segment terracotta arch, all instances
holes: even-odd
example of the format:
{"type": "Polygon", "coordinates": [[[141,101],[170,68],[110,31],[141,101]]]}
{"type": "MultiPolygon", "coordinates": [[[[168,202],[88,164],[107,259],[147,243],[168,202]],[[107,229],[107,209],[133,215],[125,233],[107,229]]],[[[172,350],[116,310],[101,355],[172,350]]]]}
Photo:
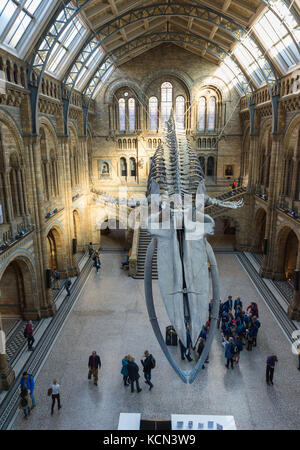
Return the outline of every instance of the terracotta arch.
{"type": "Polygon", "coordinates": [[[253,244],[254,250],[260,253],[264,252],[263,251],[264,240],[265,234],[266,219],[267,215],[266,212],[264,208],[259,208],[256,212],[254,222],[254,240],[253,244]]]}
{"type": "Polygon", "coordinates": [[[81,223],[80,216],[80,215],[77,209],[73,210],[73,223],[74,233],[74,237],[77,241],[77,248],[82,245],[81,223]]]}
{"type": "Polygon", "coordinates": [[[283,279],[289,278],[296,266],[297,259],[299,251],[300,241],[299,233],[298,233],[292,228],[286,225],[279,230],[276,241],[276,252],[274,260],[275,268],[276,278],[283,279]]]}
{"type": "Polygon", "coordinates": [[[65,260],[64,255],[64,245],[62,231],[55,226],[48,231],[46,239],[47,239],[48,261],[49,268],[52,270],[56,268],[61,271],[65,269],[64,264],[65,260]]]}
{"type": "Polygon", "coordinates": [[[32,263],[27,255],[21,254],[10,259],[1,271],[0,286],[1,295],[0,300],[0,313],[6,316],[12,316],[27,319],[31,318],[36,320],[39,307],[37,297],[37,291],[36,276],[33,264],[32,263]]]}

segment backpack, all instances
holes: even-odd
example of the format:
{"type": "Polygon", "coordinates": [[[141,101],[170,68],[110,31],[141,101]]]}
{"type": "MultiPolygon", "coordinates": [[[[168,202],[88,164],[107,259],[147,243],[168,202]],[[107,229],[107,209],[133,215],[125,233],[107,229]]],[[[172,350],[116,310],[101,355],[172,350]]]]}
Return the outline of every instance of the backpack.
{"type": "Polygon", "coordinates": [[[28,402],[26,398],[22,397],[21,400],[21,406],[24,408],[28,406],[28,402]]]}
{"type": "Polygon", "coordinates": [[[23,333],[25,339],[27,339],[28,338],[27,327],[28,326],[26,326],[23,333]]]}
{"type": "Polygon", "coordinates": [[[154,369],[156,366],[156,362],[153,356],[151,354],[151,358],[150,363],[152,369],[154,369]]]}

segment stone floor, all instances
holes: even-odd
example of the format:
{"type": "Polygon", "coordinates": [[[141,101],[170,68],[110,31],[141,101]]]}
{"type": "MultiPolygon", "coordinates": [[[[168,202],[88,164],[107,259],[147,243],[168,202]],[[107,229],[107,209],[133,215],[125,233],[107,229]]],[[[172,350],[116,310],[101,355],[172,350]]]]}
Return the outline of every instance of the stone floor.
{"type": "MultiPolygon", "coordinates": [[[[258,347],[251,352],[243,351],[241,355],[240,367],[230,371],[225,368],[224,351],[217,331],[210,356],[210,362],[192,385],[186,385],[176,376],[160,350],[152,331],[146,310],[142,281],[129,278],[120,268],[121,255],[107,253],[102,255],[102,270],[98,275],[93,271],[80,297],[36,380],[36,390],[37,406],[29,420],[25,422],[20,412],[15,422],[13,429],[117,429],[120,412],[141,412],[143,419],[169,419],[171,414],[200,414],[233,415],[238,429],[300,429],[299,412],[300,391],[298,387],[300,374],[297,368],[297,359],[291,351],[291,346],[236,258],[234,254],[216,254],[220,272],[222,300],[228,295],[239,296],[247,304],[254,300],[258,303],[262,326],[258,338],[258,347]],[[150,393],[141,376],[142,393],[131,393],[129,389],[124,387],[120,373],[122,356],[131,352],[139,363],[145,347],[155,355],[157,368],[153,371],[154,388],[150,393]],[[88,357],[94,348],[101,355],[102,367],[98,388],[87,380],[87,369],[88,357]],[[50,400],[47,396],[47,388],[55,376],[61,385],[62,409],[50,416],[50,400]],[[274,378],[274,386],[267,386],[265,380],[265,360],[270,353],[277,353],[279,361],[274,378]]],[[[154,289],[157,311],[162,331],[169,323],[159,296],[158,284],[155,280],[154,289]]],[[[189,362],[183,362],[188,368],[189,362]]]]}

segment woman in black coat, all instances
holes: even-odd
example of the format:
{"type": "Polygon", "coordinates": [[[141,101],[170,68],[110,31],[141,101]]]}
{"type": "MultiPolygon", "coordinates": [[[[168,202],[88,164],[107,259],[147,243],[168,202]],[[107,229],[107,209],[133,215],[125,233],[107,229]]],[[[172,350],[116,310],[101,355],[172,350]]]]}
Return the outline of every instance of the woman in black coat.
{"type": "Polygon", "coordinates": [[[128,363],[127,367],[129,380],[131,385],[131,392],[134,392],[134,380],[136,383],[137,392],[139,393],[142,389],[140,389],[139,382],[140,375],[139,374],[139,369],[138,365],[133,361],[135,361],[133,357],[130,355],[128,355],[128,363]]]}

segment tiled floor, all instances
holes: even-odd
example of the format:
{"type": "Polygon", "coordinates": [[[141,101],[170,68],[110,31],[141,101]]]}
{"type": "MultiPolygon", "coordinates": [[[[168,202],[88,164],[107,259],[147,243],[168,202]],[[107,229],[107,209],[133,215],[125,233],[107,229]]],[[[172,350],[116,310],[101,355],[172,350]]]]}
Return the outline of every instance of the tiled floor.
{"type": "MultiPolygon", "coordinates": [[[[102,255],[102,270],[98,275],[93,272],[36,381],[37,408],[26,423],[20,413],[14,424],[14,429],[117,429],[120,412],[141,412],[144,419],[169,419],[171,413],[233,415],[238,429],[300,429],[299,410],[300,393],[299,388],[300,373],[297,369],[297,358],[293,355],[290,345],[239,263],[234,254],[217,254],[220,273],[221,293],[223,300],[227,295],[240,296],[246,304],[253,300],[258,302],[262,326],[258,338],[258,347],[251,352],[243,351],[241,355],[240,368],[226,370],[223,350],[218,332],[213,343],[209,364],[192,385],[186,385],[176,376],[163,355],[152,332],[145,306],[143,281],[130,279],[120,268],[121,255],[107,253],[102,255]],[[133,353],[138,363],[146,347],[155,355],[157,368],[153,371],[154,388],[150,393],[141,376],[141,386],[143,390],[140,394],[132,393],[122,385],[121,360],[125,354],[133,353]],[[88,355],[95,349],[101,355],[102,367],[98,388],[87,380],[88,355]],[[60,381],[62,391],[61,396],[63,408],[50,416],[50,400],[47,396],[48,387],[54,376],[60,381]],[[265,380],[265,362],[268,355],[275,352],[278,356],[279,362],[275,372],[274,386],[267,386],[265,380]]],[[[154,281],[154,292],[162,331],[169,323],[160,299],[157,281],[154,281]]],[[[189,362],[183,362],[187,367],[189,362]]]]}

